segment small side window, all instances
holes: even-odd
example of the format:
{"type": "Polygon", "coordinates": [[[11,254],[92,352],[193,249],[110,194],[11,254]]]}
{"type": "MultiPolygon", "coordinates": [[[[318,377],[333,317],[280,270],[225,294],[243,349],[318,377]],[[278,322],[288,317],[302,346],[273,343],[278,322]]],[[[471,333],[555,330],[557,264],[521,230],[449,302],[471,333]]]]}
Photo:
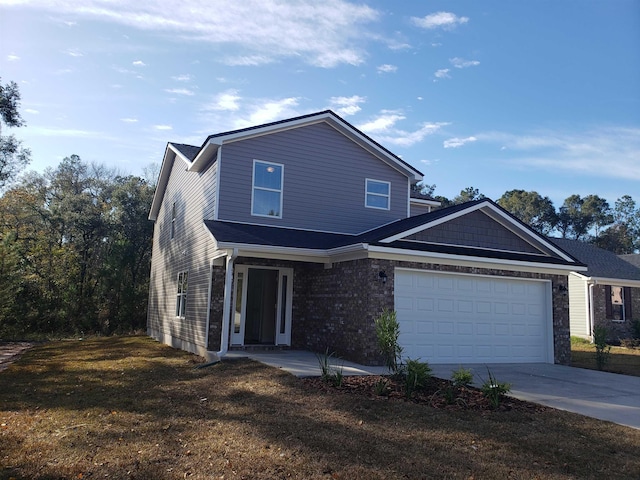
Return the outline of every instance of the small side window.
{"type": "Polygon", "coordinates": [[[172,205],[171,221],[170,232],[170,237],[172,240],[175,236],[176,215],[176,204],[175,201],[172,205]]]}
{"type": "Polygon", "coordinates": [[[369,208],[374,208],[388,210],[390,209],[390,182],[368,179],[365,180],[365,206],[369,208]]]}
{"type": "Polygon", "coordinates": [[[180,272],[178,275],[177,287],[176,310],[176,317],[184,318],[186,311],[186,306],[188,283],[188,272],[180,272]]]}

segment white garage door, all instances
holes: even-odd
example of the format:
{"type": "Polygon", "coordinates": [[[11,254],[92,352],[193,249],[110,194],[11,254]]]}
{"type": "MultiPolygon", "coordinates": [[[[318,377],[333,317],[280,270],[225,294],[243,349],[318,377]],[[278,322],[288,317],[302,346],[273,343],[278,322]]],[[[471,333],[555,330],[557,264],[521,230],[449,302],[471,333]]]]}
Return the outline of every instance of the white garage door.
{"type": "Polygon", "coordinates": [[[420,359],[433,363],[530,363],[535,362],[552,363],[552,324],[549,313],[547,294],[548,282],[497,277],[441,273],[395,269],[395,304],[401,333],[399,339],[405,358],[420,359]]]}

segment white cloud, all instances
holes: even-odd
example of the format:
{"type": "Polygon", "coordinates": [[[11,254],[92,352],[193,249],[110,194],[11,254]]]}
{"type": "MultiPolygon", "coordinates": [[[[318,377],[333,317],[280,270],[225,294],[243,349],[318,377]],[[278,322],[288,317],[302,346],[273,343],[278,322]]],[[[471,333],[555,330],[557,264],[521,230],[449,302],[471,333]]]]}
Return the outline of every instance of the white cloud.
{"type": "Polygon", "coordinates": [[[192,79],[191,75],[187,74],[181,74],[183,75],[172,76],[171,78],[176,81],[183,82],[188,82],[192,80],[192,79]]]}
{"type": "Polygon", "coordinates": [[[34,109],[28,108],[27,108],[24,110],[26,114],[27,113],[36,115],[40,113],[39,111],[34,109]]]}
{"type": "Polygon", "coordinates": [[[139,121],[135,118],[121,118],[120,120],[125,123],[136,123],[139,121]]]}
{"type": "Polygon", "coordinates": [[[399,122],[406,118],[400,111],[390,111],[386,110],[381,112],[379,116],[357,127],[369,135],[375,136],[376,140],[386,145],[393,145],[403,147],[409,147],[417,143],[421,142],[424,138],[437,132],[449,123],[441,122],[434,123],[428,122],[421,124],[417,130],[409,131],[394,127],[399,122]]]}
{"type": "Polygon", "coordinates": [[[14,54],[10,54],[8,55],[7,56],[7,61],[11,62],[20,60],[20,57],[14,54]]]}
{"type": "Polygon", "coordinates": [[[103,132],[85,130],[54,127],[30,126],[29,129],[29,134],[35,136],[58,137],[69,137],[92,138],[101,138],[103,139],[107,137],[103,132]]]}
{"type": "Polygon", "coordinates": [[[460,58],[457,57],[450,59],[450,63],[456,68],[467,68],[472,66],[476,66],[480,64],[480,62],[476,60],[467,60],[460,58]]]}
{"type": "Polygon", "coordinates": [[[79,50],[75,49],[68,49],[65,53],[70,56],[75,57],[80,57],[85,56],[79,50]]]}
{"type": "Polygon", "coordinates": [[[137,67],[142,67],[147,66],[144,62],[140,60],[135,60],[137,61],[133,61],[132,64],[133,65],[137,67]]]}
{"type": "Polygon", "coordinates": [[[356,95],[349,97],[331,97],[329,101],[330,103],[330,109],[334,111],[341,116],[349,116],[355,114],[361,110],[360,104],[365,102],[367,98],[356,95]]]}
{"type": "Polygon", "coordinates": [[[208,43],[227,57],[222,60],[237,65],[254,65],[277,61],[282,58],[294,57],[312,65],[329,68],[342,64],[358,65],[363,63],[367,55],[364,44],[369,41],[384,41],[370,26],[382,17],[377,10],[362,3],[343,0],[300,0],[293,2],[277,0],[220,0],[215,3],[215,15],[210,3],[197,0],[165,0],[161,2],[150,0],[105,2],[101,0],[86,0],[80,3],[75,0],[33,0],[24,6],[47,10],[61,16],[86,19],[96,19],[143,30],[173,35],[177,38],[208,43]]]}
{"type": "Polygon", "coordinates": [[[469,21],[469,17],[461,17],[449,12],[438,12],[421,18],[417,17],[412,17],[411,19],[414,24],[422,28],[429,29],[443,28],[449,30],[454,28],[469,21]]]}
{"type": "Polygon", "coordinates": [[[212,103],[204,108],[204,110],[225,111],[236,111],[240,109],[238,101],[242,98],[238,95],[238,91],[232,89],[221,93],[217,95],[212,103]]]}
{"type": "Polygon", "coordinates": [[[434,74],[435,77],[439,79],[451,78],[449,74],[450,70],[451,69],[438,69],[434,74]]]}
{"type": "Polygon", "coordinates": [[[395,123],[406,118],[404,115],[397,111],[383,110],[379,116],[365,123],[358,126],[359,129],[366,133],[370,134],[388,132],[392,129],[395,123]]]}
{"type": "Polygon", "coordinates": [[[267,123],[285,118],[297,116],[298,112],[293,108],[298,106],[299,99],[295,97],[290,97],[278,100],[267,100],[253,106],[251,113],[246,118],[240,119],[235,122],[236,126],[240,128],[267,123]]]}
{"type": "Polygon", "coordinates": [[[618,127],[606,127],[580,132],[544,131],[531,134],[519,135],[502,132],[489,132],[475,135],[479,141],[496,144],[503,154],[511,156],[508,161],[510,165],[523,165],[551,171],[563,170],[578,174],[600,177],[640,180],[640,128],[618,127]]]}
{"type": "Polygon", "coordinates": [[[157,130],[164,131],[172,130],[173,128],[172,126],[168,125],[158,124],[160,125],[154,125],[153,128],[157,130]]]}
{"type": "Polygon", "coordinates": [[[183,88],[175,88],[173,89],[165,89],[165,92],[178,95],[189,96],[193,96],[194,92],[191,90],[183,88]]]}
{"type": "Polygon", "coordinates": [[[377,67],[378,74],[379,73],[393,73],[397,71],[398,67],[394,65],[386,64],[384,64],[377,67]]]}
{"type": "Polygon", "coordinates": [[[470,137],[462,138],[455,137],[444,141],[443,144],[444,148],[458,148],[465,145],[465,144],[470,143],[477,141],[477,137],[471,136],[470,137]]]}

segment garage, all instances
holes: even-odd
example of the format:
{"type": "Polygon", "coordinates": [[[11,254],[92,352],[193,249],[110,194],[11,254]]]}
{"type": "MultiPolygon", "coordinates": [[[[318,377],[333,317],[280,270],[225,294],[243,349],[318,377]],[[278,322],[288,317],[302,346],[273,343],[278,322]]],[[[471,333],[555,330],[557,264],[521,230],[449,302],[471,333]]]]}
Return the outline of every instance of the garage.
{"type": "Polygon", "coordinates": [[[553,363],[553,351],[550,297],[550,283],[546,281],[529,279],[401,269],[396,269],[394,284],[395,307],[400,327],[400,343],[403,348],[403,357],[422,360],[435,364],[449,363],[458,364],[499,363],[553,363]]]}

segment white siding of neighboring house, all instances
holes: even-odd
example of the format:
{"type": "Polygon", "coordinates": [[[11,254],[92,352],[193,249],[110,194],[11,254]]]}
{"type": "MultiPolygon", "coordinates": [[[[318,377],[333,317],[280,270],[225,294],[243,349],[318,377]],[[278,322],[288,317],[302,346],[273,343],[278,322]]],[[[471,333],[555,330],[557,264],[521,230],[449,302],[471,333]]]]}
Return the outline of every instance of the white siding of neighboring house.
{"type": "Polygon", "coordinates": [[[585,281],[575,275],[571,274],[568,276],[569,304],[570,328],[570,335],[589,339],[590,335],[588,324],[588,289],[585,281]]]}
{"type": "Polygon", "coordinates": [[[176,157],[154,228],[149,300],[148,329],[149,335],[161,341],[192,352],[203,354],[207,346],[206,319],[207,315],[210,261],[214,248],[210,235],[203,226],[203,219],[214,219],[214,209],[217,167],[215,163],[200,173],[186,171],[186,164],[176,157]],[[185,319],[175,317],[178,272],[189,271],[185,319]],[[170,239],[172,206],[175,201],[177,213],[174,239],[170,239]]]}

